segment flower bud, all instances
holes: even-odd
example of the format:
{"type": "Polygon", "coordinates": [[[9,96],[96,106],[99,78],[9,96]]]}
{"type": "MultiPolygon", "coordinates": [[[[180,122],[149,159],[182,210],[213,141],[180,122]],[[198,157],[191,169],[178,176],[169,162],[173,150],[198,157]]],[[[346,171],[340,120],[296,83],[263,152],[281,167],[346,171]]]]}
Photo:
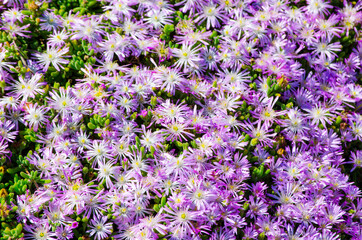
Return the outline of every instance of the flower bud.
{"type": "Polygon", "coordinates": [[[251,146],[256,146],[258,143],[259,142],[257,138],[253,138],[250,143],[251,146]]]}

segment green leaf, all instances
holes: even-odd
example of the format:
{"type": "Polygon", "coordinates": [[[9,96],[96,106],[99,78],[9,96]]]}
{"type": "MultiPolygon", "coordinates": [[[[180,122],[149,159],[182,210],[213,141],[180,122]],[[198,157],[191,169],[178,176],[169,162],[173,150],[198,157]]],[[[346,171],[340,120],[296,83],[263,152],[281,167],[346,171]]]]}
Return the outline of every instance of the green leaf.
{"type": "Polygon", "coordinates": [[[159,212],[160,210],[160,205],[159,204],[155,204],[153,208],[155,211],[155,212],[159,212]]]}
{"type": "Polygon", "coordinates": [[[181,11],[177,11],[176,13],[182,20],[184,16],[182,12],[181,11]]]}
{"type": "Polygon", "coordinates": [[[20,174],[23,178],[28,179],[30,178],[29,175],[23,172],[20,172],[20,174]]]}
{"type": "Polygon", "coordinates": [[[87,5],[88,8],[90,8],[94,6],[96,3],[97,5],[97,0],[92,0],[94,1],[89,1],[87,5]]]}
{"type": "Polygon", "coordinates": [[[52,182],[52,180],[50,179],[42,179],[41,178],[40,183],[44,184],[48,184],[52,182]]]}
{"type": "Polygon", "coordinates": [[[140,138],[137,136],[136,135],[135,139],[137,147],[140,149],[141,145],[140,138]]]}
{"type": "Polygon", "coordinates": [[[166,196],[163,196],[161,199],[161,205],[162,207],[165,206],[167,198],[166,200],[166,196]]]}
{"type": "Polygon", "coordinates": [[[7,171],[9,174],[15,174],[15,173],[20,171],[22,169],[19,167],[15,167],[17,168],[8,168],[7,171]]]}
{"type": "Polygon", "coordinates": [[[97,128],[96,127],[93,123],[90,122],[87,124],[88,128],[93,130],[97,128]]]}
{"type": "Polygon", "coordinates": [[[140,148],[142,157],[144,158],[145,154],[145,148],[143,146],[140,148]]]}
{"type": "Polygon", "coordinates": [[[21,13],[25,15],[30,15],[28,16],[32,15],[32,12],[29,10],[22,10],[21,13]]]}
{"type": "Polygon", "coordinates": [[[279,133],[281,129],[282,128],[278,125],[277,125],[274,130],[275,133],[279,133]]]}
{"type": "Polygon", "coordinates": [[[174,30],[174,25],[165,25],[164,30],[165,34],[169,36],[175,29],[174,30]]]}
{"type": "Polygon", "coordinates": [[[244,138],[243,142],[246,142],[250,140],[251,138],[249,134],[246,134],[244,138]]]}
{"type": "Polygon", "coordinates": [[[338,116],[335,121],[335,125],[338,126],[341,124],[342,120],[341,116],[338,116]]]}
{"type": "Polygon", "coordinates": [[[250,143],[252,147],[253,146],[256,146],[258,143],[259,142],[257,138],[253,138],[250,143]]]}
{"type": "Polygon", "coordinates": [[[270,77],[268,77],[267,80],[267,84],[270,88],[272,85],[272,81],[270,77]]]}
{"type": "Polygon", "coordinates": [[[152,154],[153,156],[155,152],[155,149],[152,145],[150,148],[150,150],[152,154]]]}
{"type": "Polygon", "coordinates": [[[157,105],[157,97],[156,96],[152,96],[151,99],[151,106],[154,107],[157,105]]]}
{"type": "Polygon", "coordinates": [[[23,229],[23,226],[20,222],[16,227],[16,231],[17,235],[21,234],[21,233],[23,229]]]}
{"type": "Polygon", "coordinates": [[[179,148],[183,148],[183,144],[179,141],[177,141],[175,142],[177,147],[179,148]]]}

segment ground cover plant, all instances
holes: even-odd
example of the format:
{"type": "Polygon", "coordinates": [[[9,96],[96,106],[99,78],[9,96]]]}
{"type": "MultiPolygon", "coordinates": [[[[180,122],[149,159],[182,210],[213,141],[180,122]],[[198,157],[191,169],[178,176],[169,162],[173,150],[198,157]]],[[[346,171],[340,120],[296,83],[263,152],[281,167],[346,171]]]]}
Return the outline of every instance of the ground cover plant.
{"type": "Polygon", "coordinates": [[[361,26],[362,18],[362,1],[324,0],[182,0],[3,0],[0,5],[0,238],[8,240],[21,239],[97,239],[137,240],[146,239],[312,239],[362,239],[362,86],[361,64],[362,56],[361,26]]]}

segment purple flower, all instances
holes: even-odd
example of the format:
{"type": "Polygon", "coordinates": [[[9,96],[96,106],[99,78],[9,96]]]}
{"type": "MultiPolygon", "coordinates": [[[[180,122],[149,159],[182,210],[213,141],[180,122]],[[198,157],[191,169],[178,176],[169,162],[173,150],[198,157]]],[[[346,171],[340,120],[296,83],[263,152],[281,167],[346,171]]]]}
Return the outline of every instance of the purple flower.
{"type": "Polygon", "coordinates": [[[105,238],[109,236],[108,235],[112,233],[113,229],[113,228],[111,223],[106,223],[107,219],[107,217],[100,217],[91,220],[90,230],[86,231],[91,235],[89,236],[93,236],[94,234],[94,238],[97,240],[100,240],[105,238]]]}
{"type": "Polygon", "coordinates": [[[351,172],[355,170],[357,168],[362,168],[362,151],[351,152],[351,157],[350,161],[344,163],[348,163],[353,164],[353,169],[352,167],[351,172]]]}

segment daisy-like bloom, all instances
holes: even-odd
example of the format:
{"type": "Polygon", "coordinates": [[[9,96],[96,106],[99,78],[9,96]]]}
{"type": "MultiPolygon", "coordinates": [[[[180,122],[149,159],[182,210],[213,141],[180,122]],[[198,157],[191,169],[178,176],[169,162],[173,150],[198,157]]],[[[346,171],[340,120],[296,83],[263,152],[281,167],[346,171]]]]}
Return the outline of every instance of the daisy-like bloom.
{"type": "Polygon", "coordinates": [[[99,160],[98,163],[99,168],[94,169],[98,171],[98,175],[97,180],[100,180],[98,181],[103,182],[103,180],[106,180],[106,184],[107,188],[111,188],[113,185],[111,178],[111,177],[114,178],[114,175],[118,172],[119,166],[114,166],[114,165],[116,162],[116,160],[109,161],[105,163],[104,160],[99,160]]]}
{"type": "Polygon", "coordinates": [[[130,139],[126,136],[122,136],[115,142],[113,142],[113,145],[112,150],[113,150],[115,155],[119,158],[122,159],[128,156],[130,153],[129,147],[130,143],[130,139]]]}
{"type": "Polygon", "coordinates": [[[185,69],[184,70],[189,68],[190,67],[198,68],[198,67],[197,63],[202,59],[198,57],[198,51],[201,49],[198,47],[193,48],[193,46],[191,45],[187,45],[183,44],[181,48],[182,49],[173,48],[172,50],[173,56],[177,57],[178,59],[175,65],[178,68],[182,67],[185,69]]]}
{"type": "Polygon", "coordinates": [[[45,91],[40,87],[45,86],[46,82],[41,82],[39,81],[43,78],[43,74],[36,73],[29,79],[25,78],[24,80],[23,76],[19,76],[19,80],[11,84],[12,89],[13,87],[13,92],[15,96],[20,97],[22,102],[24,102],[28,100],[28,98],[35,98],[36,94],[41,94],[45,91]]]}
{"type": "Polygon", "coordinates": [[[94,140],[93,139],[92,144],[89,144],[86,146],[88,149],[86,153],[87,157],[91,158],[95,158],[97,161],[92,162],[94,166],[99,160],[101,160],[106,158],[110,158],[111,156],[110,150],[107,142],[105,141],[100,141],[94,140]]]}
{"type": "Polygon", "coordinates": [[[361,140],[362,138],[362,121],[358,121],[354,122],[355,121],[350,121],[350,125],[349,123],[351,129],[350,130],[350,131],[354,137],[354,139],[356,139],[361,140]]]}
{"type": "Polygon", "coordinates": [[[346,36],[349,36],[349,33],[351,29],[354,29],[355,33],[357,33],[357,30],[356,25],[360,22],[361,16],[360,10],[361,8],[361,4],[356,4],[355,7],[352,7],[352,5],[348,3],[346,3],[345,2],[344,7],[341,12],[341,14],[343,17],[343,29],[345,33],[346,31],[346,36]]]}
{"type": "Polygon", "coordinates": [[[25,16],[20,10],[16,8],[12,8],[12,9],[7,10],[3,12],[4,22],[16,22],[18,19],[21,22],[23,22],[23,19],[25,16]]]}
{"type": "Polygon", "coordinates": [[[351,157],[350,161],[346,162],[347,163],[353,164],[353,169],[352,167],[351,172],[355,170],[357,168],[362,168],[362,151],[351,152],[351,157]]]}
{"type": "Polygon", "coordinates": [[[52,12],[45,11],[43,15],[40,19],[41,23],[40,24],[41,29],[47,31],[56,30],[60,27],[62,26],[62,21],[58,15],[56,15],[52,12]]]}
{"type": "Polygon", "coordinates": [[[197,183],[197,186],[193,186],[190,184],[188,184],[189,192],[189,197],[192,202],[197,208],[199,210],[203,210],[207,209],[208,205],[208,201],[212,200],[213,196],[210,192],[202,187],[201,186],[202,182],[201,181],[197,183]]]}
{"type": "Polygon", "coordinates": [[[69,51],[68,47],[61,48],[59,47],[50,47],[50,45],[47,45],[47,51],[44,53],[36,53],[35,55],[37,58],[40,64],[44,67],[44,71],[48,71],[47,70],[50,64],[51,64],[55,67],[57,71],[60,71],[59,65],[61,68],[65,68],[60,64],[68,64],[69,62],[68,60],[64,59],[63,58],[65,54],[69,51]]]}
{"type": "Polygon", "coordinates": [[[140,225],[145,228],[149,230],[155,238],[158,238],[158,235],[153,231],[155,230],[160,233],[165,235],[167,233],[166,231],[167,227],[161,223],[164,221],[163,216],[160,211],[156,216],[149,216],[140,220],[140,225]]]}
{"type": "Polygon", "coordinates": [[[332,121],[329,119],[334,115],[330,113],[330,109],[326,108],[325,108],[319,104],[317,105],[316,105],[310,109],[307,109],[304,111],[308,112],[307,115],[307,117],[313,121],[310,122],[314,125],[319,125],[317,124],[322,123],[323,126],[326,127],[326,123],[330,124],[332,121]]]}
{"type": "Polygon", "coordinates": [[[273,191],[274,189],[275,194],[269,194],[271,198],[277,199],[273,201],[273,202],[281,204],[291,204],[295,203],[295,198],[294,194],[296,194],[296,189],[297,191],[298,186],[294,186],[294,184],[289,182],[285,184],[287,185],[285,186],[280,185],[277,187],[280,189],[277,189],[277,188],[272,186],[273,191]]]}
{"type": "Polygon", "coordinates": [[[267,93],[270,88],[267,81],[267,77],[263,77],[257,81],[258,85],[258,89],[259,91],[264,93],[266,97],[267,95],[267,93]]]}
{"type": "Polygon", "coordinates": [[[23,33],[29,33],[30,31],[25,30],[31,25],[29,24],[25,25],[21,27],[15,23],[13,22],[5,22],[1,28],[0,29],[7,31],[14,37],[17,35],[20,36],[29,38],[30,36],[23,33]]]}
{"type": "Polygon", "coordinates": [[[339,42],[329,43],[326,41],[322,39],[320,42],[316,42],[312,43],[311,48],[314,49],[315,49],[312,53],[316,54],[317,55],[321,58],[325,58],[328,60],[330,60],[338,56],[335,52],[341,51],[342,47],[342,46],[339,42]]]}
{"type": "Polygon", "coordinates": [[[223,112],[227,113],[227,111],[230,111],[235,112],[235,108],[236,110],[242,103],[241,101],[237,101],[241,98],[237,95],[233,95],[229,93],[226,94],[226,97],[223,91],[222,93],[220,90],[216,96],[218,105],[223,112]]]}
{"type": "MultiPolygon", "coordinates": [[[[125,20],[131,18],[133,13],[137,11],[130,7],[131,3],[127,0],[114,0],[116,1],[111,1],[110,0],[111,4],[110,6],[105,6],[104,8],[108,13],[108,11],[111,12],[117,16],[117,24],[118,22],[122,22],[125,20]]],[[[144,2],[146,1],[141,1],[144,2]]]]}
{"type": "Polygon", "coordinates": [[[175,121],[173,121],[165,126],[167,127],[165,133],[170,135],[166,138],[166,140],[171,141],[177,140],[182,141],[182,139],[186,141],[188,141],[187,140],[186,136],[190,138],[192,138],[194,135],[186,130],[189,130],[193,128],[189,127],[189,123],[188,122],[184,123],[182,123],[175,121]]]}
{"type": "Polygon", "coordinates": [[[25,239],[44,240],[55,240],[55,234],[51,232],[49,224],[45,221],[41,222],[40,219],[35,219],[33,220],[37,220],[37,225],[34,229],[34,226],[25,224],[24,229],[30,234],[25,234],[25,239]]]}
{"type": "Polygon", "coordinates": [[[333,7],[332,5],[328,4],[329,3],[323,0],[307,0],[308,4],[306,7],[302,7],[301,9],[308,11],[306,12],[315,15],[319,15],[323,14],[327,15],[329,13],[328,9],[333,7]]]}
{"type": "Polygon", "coordinates": [[[104,202],[102,198],[103,198],[104,194],[103,189],[96,194],[97,195],[90,194],[86,194],[82,197],[84,201],[85,205],[85,211],[83,216],[89,219],[91,215],[92,216],[96,216],[98,217],[102,216],[102,211],[105,211],[104,205],[103,204],[104,202]]]}
{"type": "Polygon", "coordinates": [[[59,30],[58,32],[56,31],[51,35],[48,41],[49,45],[54,47],[55,46],[59,46],[59,47],[64,45],[65,44],[65,40],[68,39],[69,35],[67,33],[65,29],[64,29],[60,32],[59,30]]]}
{"type": "Polygon", "coordinates": [[[107,238],[109,234],[111,234],[113,230],[112,223],[106,223],[107,221],[107,216],[103,216],[105,217],[98,217],[95,219],[91,219],[91,221],[90,230],[86,230],[88,231],[86,232],[90,234],[90,236],[96,235],[93,237],[97,240],[101,240],[107,238]]]}
{"type": "Polygon", "coordinates": [[[147,29],[146,25],[140,22],[134,22],[128,19],[126,20],[125,20],[122,27],[124,32],[126,36],[129,36],[135,39],[145,39],[146,37],[147,32],[146,28],[147,29]]]}
{"type": "Polygon", "coordinates": [[[78,147],[77,151],[79,152],[83,152],[84,148],[90,143],[90,139],[89,138],[83,130],[79,130],[81,131],[77,133],[74,139],[75,142],[77,143],[78,147]]]}
{"type": "MultiPolygon", "coordinates": [[[[134,153],[130,153],[130,155],[129,157],[131,158],[130,163],[131,161],[132,172],[134,172],[140,175],[141,175],[142,172],[147,172],[149,168],[148,162],[149,161],[142,158],[142,154],[141,152],[138,152],[134,153]]],[[[123,161],[125,162],[128,160],[126,159],[123,161]]]]}
{"type": "Polygon", "coordinates": [[[103,55],[105,56],[106,61],[112,61],[114,56],[115,53],[121,61],[122,60],[127,56],[125,54],[127,53],[126,48],[127,44],[129,44],[129,42],[127,38],[116,33],[110,35],[107,33],[107,40],[104,41],[99,43],[100,49],[104,50],[103,51],[103,55]]]}
{"type": "Polygon", "coordinates": [[[324,212],[323,210],[324,216],[327,220],[329,222],[332,224],[340,223],[345,221],[342,217],[345,213],[341,208],[339,205],[333,204],[328,204],[324,210],[324,212]]]}
{"type": "Polygon", "coordinates": [[[8,142],[4,139],[0,139],[0,155],[6,154],[11,152],[10,151],[6,149],[8,149],[8,142]]]}
{"type": "Polygon", "coordinates": [[[211,31],[202,32],[198,31],[195,32],[191,30],[184,35],[180,36],[175,36],[175,40],[176,40],[178,44],[193,45],[197,43],[197,42],[201,42],[202,44],[209,45],[209,44],[207,41],[208,37],[212,34],[211,31]]]}
{"type": "Polygon", "coordinates": [[[154,11],[149,11],[147,15],[150,17],[146,19],[146,21],[147,23],[152,24],[155,29],[160,29],[158,28],[162,27],[167,24],[172,24],[172,21],[170,16],[168,16],[167,12],[158,10],[152,10],[154,11]]]}
{"type": "Polygon", "coordinates": [[[137,125],[134,121],[131,121],[123,120],[122,126],[120,128],[120,133],[127,137],[133,138],[134,137],[135,137],[136,132],[139,132],[139,128],[138,130],[137,125]]]}
{"type": "Polygon", "coordinates": [[[223,11],[221,7],[218,7],[211,2],[211,4],[209,5],[203,6],[203,11],[201,12],[199,17],[195,19],[195,22],[197,22],[200,24],[206,20],[207,21],[206,26],[207,29],[210,29],[210,27],[216,28],[220,27],[219,19],[220,20],[225,20],[225,16],[223,15],[223,11]]]}
{"type": "Polygon", "coordinates": [[[215,47],[211,47],[208,49],[203,49],[201,52],[201,58],[203,59],[203,63],[208,69],[213,70],[217,69],[217,64],[219,60],[218,52],[216,48],[215,47]]]}
{"type": "Polygon", "coordinates": [[[179,72],[175,69],[166,69],[160,77],[160,80],[164,81],[161,87],[163,89],[167,92],[172,93],[170,94],[175,94],[175,92],[176,88],[180,89],[185,81],[185,80],[179,72]]]}
{"type": "Polygon", "coordinates": [[[224,32],[225,35],[229,35],[229,33],[233,33],[233,32],[237,33],[237,36],[239,40],[240,38],[242,33],[245,29],[250,23],[250,19],[246,18],[243,16],[242,11],[239,11],[237,15],[235,20],[233,19],[230,20],[230,29],[229,32],[226,32],[224,32]]]}
{"type": "Polygon", "coordinates": [[[264,199],[257,198],[250,196],[249,199],[248,203],[250,204],[249,206],[249,210],[246,214],[246,217],[255,218],[255,219],[260,215],[266,215],[267,213],[267,207],[268,207],[263,200],[264,199]]]}
{"type": "Polygon", "coordinates": [[[58,203],[54,202],[55,203],[50,203],[49,208],[45,209],[44,213],[51,222],[57,224],[62,223],[60,224],[65,224],[68,222],[69,218],[66,217],[67,213],[68,215],[70,211],[64,209],[64,206],[58,203]]]}
{"type": "Polygon", "coordinates": [[[260,112],[256,114],[258,119],[265,120],[263,121],[272,123],[277,120],[275,118],[286,113],[286,111],[282,111],[276,112],[273,108],[277,101],[278,101],[278,97],[274,98],[275,99],[266,97],[260,100],[261,106],[258,108],[260,108],[260,112]]]}
{"type": "Polygon", "coordinates": [[[340,21],[340,17],[338,15],[334,14],[327,19],[317,19],[318,27],[320,31],[321,32],[322,32],[327,39],[330,40],[333,38],[333,35],[339,37],[340,37],[341,29],[337,27],[332,27],[335,25],[340,21]]]}
{"type": "MultiPolygon", "coordinates": [[[[182,154],[177,157],[170,155],[172,154],[165,153],[163,162],[166,167],[165,172],[169,175],[173,176],[174,179],[180,178],[183,179],[187,179],[190,173],[193,166],[191,161],[187,161],[187,160],[183,154],[182,154]]],[[[164,182],[166,190],[168,188],[170,188],[173,186],[173,182],[168,180],[164,182]]]]}
{"type": "Polygon", "coordinates": [[[70,114],[70,110],[71,110],[74,103],[74,99],[72,96],[71,88],[67,88],[66,90],[62,87],[60,88],[59,89],[59,94],[55,91],[49,93],[49,94],[51,98],[48,98],[48,102],[51,107],[59,112],[62,116],[64,118],[70,114]]]}
{"type": "Polygon", "coordinates": [[[15,126],[15,124],[11,121],[7,120],[4,120],[0,121],[0,140],[3,139],[7,140],[5,141],[13,142],[17,134],[17,131],[11,131],[15,126]]]}
{"type": "MultiPolygon", "coordinates": [[[[13,67],[11,65],[12,63],[10,62],[5,62],[4,60],[6,57],[7,50],[4,49],[2,44],[0,44],[0,73],[1,75],[4,70],[11,70],[9,69],[13,67]]],[[[1,76],[0,78],[1,80],[1,76]]]]}
{"type": "Polygon", "coordinates": [[[71,38],[71,40],[78,39],[87,40],[92,43],[94,43],[97,41],[101,41],[102,39],[101,35],[105,35],[105,31],[103,30],[104,26],[101,25],[102,19],[102,17],[97,16],[93,15],[92,17],[85,20],[81,20],[72,24],[73,28],[76,32],[71,38]]]}
{"type": "Polygon", "coordinates": [[[304,123],[302,114],[296,109],[290,109],[287,114],[288,118],[289,119],[283,120],[283,121],[282,125],[289,131],[293,133],[304,132],[307,128],[307,127],[304,123]]]}
{"type": "Polygon", "coordinates": [[[162,208],[165,213],[165,218],[167,218],[169,223],[169,232],[173,232],[172,233],[173,236],[179,239],[188,239],[189,236],[196,230],[192,222],[193,221],[197,220],[199,213],[196,211],[189,211],[189,207],[183,208],[178,209],[171,207],[171,209],[167,208],[162,208]]]}
{"type": "Polygon", "coordinates": [[[73,231],[71,230],[73,229],[72,226],[66,225],[61,225],[56,229],[55,234],[55,236],[60,240],[65,240],[72,239],[74,235],[73,231]]]}
{"type": "Polygon", "coordinates": [[[271,146],[271,145],[274,141],[272,138],[276,136],[276,133],[269,133],[272,129],[269,128],[270,124],[268,123],[264,123],[262,126],[260,119],[257,123],[257,127],[256,127],[252,124],[250,122],[245,124],[245,128],[249,129],[248,130],[248,134],[253,138],[257,139],[261,144],[265,144],[269,146],[271,146]]]}
{"type": "Polygon", "coordinates": [[[27,121],[24,123],[30,127],[33,127],[34,131],[36,132],[39,126],[40,126],[47,121],[47,116],[45,115],[48,110],[47,109],[45,106],[38,106],[37,102],[33,105],[28,105],[26,109],[27,115],[25,115],[24,119],[27,121]]]}
{"type": "Polygon", "coordinates": [[[154,118],[156,118],[155,114],[156,115],[161,115],[160,118],[162,118],[162,121],[157,121],[157,123],[169,123],[173,121],[184,122],[186,121],[188,114],[189,110],[188,106],[182,103],[178,105],[171,103],[170,99],[168,99],[157,108],[154,115],[154,118]]]}
{"type": "Polygon", "coordinates": [[[141,142],[142,146],[145,146],[148,150],[152,147],[151,146],[155,148],[157,147],[161,147],[164,140],[163,138],[163,134],[159,131],[155,131],[147,130],[146,132],[146,129],[144,125],[142,125],[143,135],[143,136],[140,142],[141,142]]]}

